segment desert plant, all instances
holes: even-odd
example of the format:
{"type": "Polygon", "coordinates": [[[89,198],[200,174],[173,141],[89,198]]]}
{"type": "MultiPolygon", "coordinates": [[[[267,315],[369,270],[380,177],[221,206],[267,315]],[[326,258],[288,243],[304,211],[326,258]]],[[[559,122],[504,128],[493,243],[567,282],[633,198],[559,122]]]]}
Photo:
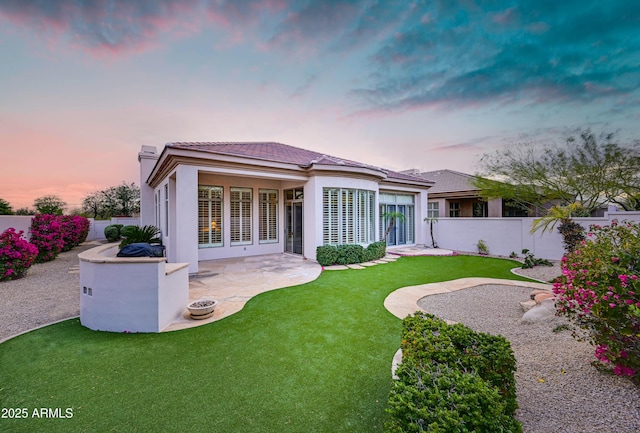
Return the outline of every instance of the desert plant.
{"type": "Polygon", "coordinates": [[[527,249],[522,249],[522,253],[525,257],[524,262],[522,266],[521,265],[522,269],[529,269],[535,266],[553,266],[553,263],[548,260],[534,257],[534,254],[527,249]]]}
{"type": "Polygon", "coordinates": [[[485,241],[481,239],[476,243],[476,246],[477,250],[480,255],[487,255],[489,254],[489,250],[487,245],[485,241]]]}
{"type": "Polygon", "coordinates": [[[136,226],[129,226],[128,230],[126,230],[126,237],[122,240],[120,244],[120,248],[127,245],[134,243],[160,243],[160,239],[158,237],[160,231],[157,227],[150,225],[146,225],[142,227],[136,226]]]}
{"type": "Polygon", "coordinates": [[[28,242],[23,236],[23,231],[16,232],[14,228],[9,228],[0,235],[0,281],[10,280],[23,277],[34,261],[38,254],[38,250],[36,246],[28,242]]]}
{"type": "Polygon", "coordinates": [[[559,224],[558,230],[563,238],[563,242],[566,252],[573,252],[580,243],[585,239],[583,227],[571,219],[576,215],[586,215],[586,211],[580,203],[576,202],[570,205],[562,206],[558,205],[551,207],[548,211],[546,216],[536,219],[533,224],[530,232],[533,233],[542,227],[542,232],[547,231],[552,232],[558,222],[559,224]]]}

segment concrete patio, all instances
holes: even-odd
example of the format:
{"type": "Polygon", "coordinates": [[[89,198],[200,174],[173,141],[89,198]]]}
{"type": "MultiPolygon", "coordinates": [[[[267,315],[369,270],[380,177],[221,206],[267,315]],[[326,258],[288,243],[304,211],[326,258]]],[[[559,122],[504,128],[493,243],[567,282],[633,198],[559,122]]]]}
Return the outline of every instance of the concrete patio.
{"type": "Polygon", "coordinates": [[[190,276],[189,285],[189,297],[191,302],[202,299],[214,299],[218,301],[214,314],[209,318],[201,320],[192,320],[187,311],[182,319],[169,325],[163,332],[184,329],[209,323],[225,318],[241,310],[252,297],[264,292],[281,288],[303,284],[315,280],[322,273],[322,268],[317,262],[306,260],[298,256],[286,254],[272,254],[266,255],[205,261],[199,262],[199,271],[196,275],[190,276]]]}

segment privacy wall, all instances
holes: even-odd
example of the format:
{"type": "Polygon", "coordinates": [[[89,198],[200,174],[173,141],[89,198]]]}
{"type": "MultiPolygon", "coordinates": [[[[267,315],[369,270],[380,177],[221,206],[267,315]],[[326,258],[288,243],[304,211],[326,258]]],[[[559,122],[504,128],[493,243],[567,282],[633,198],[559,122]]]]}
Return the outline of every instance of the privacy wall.
{"type": "MultiPolygon", "coordinates": [[[[540,230],[532,234],[530,230],[536,218],[441,218],[433,226],[434,237],[439,247],[464,252],[477,252],[476,244],[479,240],[483,240],[489,248],[490,254],[495,255],[508,256],[512,251],[521,256],[522,249],[528,249],[537,257],[555,260],[561,259],[564,253],[561,236],[557,231],[557,225],[553,232],[544,232],[540,230]]],[[[586,230],[591,224],[608,225],[615,219],[622,221],[626,220],[640,222],[640,212],[617,212],[613,213],[605,213],[605,217],[593,218],[575,218],[586,230]]],[[[428,235],[426,241],[427,246],[431,246],[431,240],[428,235]]]]}

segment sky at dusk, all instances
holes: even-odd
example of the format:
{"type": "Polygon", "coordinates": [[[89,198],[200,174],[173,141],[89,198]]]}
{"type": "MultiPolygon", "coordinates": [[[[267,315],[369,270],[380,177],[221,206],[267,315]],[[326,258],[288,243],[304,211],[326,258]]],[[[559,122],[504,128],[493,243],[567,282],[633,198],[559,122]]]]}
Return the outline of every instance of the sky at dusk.
{"type": "Polygon", "coordinates": [[[411,169],[432,170],[447,168],[474,174],[480,156],[518,141],[556,139],[579,127],[590,127],[595,131],[619,131],[622,141],[640,138],[640,2],[624,0],[429,1],[203,0],[0,0],[0,196],[16,208],[31,206],[35,198],[54,193],[76,208],[87,194],[125,181],[139,183],[137,154],[142,144],[161,147],[171,141],[275,141],[395,170],[411,169]]]}

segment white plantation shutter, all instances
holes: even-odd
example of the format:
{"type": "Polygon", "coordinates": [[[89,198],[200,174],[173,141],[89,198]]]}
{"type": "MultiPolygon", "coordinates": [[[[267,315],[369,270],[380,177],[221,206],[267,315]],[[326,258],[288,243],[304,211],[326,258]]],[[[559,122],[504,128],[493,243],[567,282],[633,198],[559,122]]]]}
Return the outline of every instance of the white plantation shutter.
{"type": "Polygon", "coordinates": [[[198,188],[198,242],[200,247],[222,246],[222,210],[223,188],[218,186],[206,186],[200,185],[198,188]]]}
{"type": "Polygon", "coordinates": [[[246,188],[230,188],[230,217],[231,245],[237,245],[250,244],[252,241],[252,226],[251,221],[252,217],[252,189],[246,188]]]}
{"type": "Polygon", "coordinates": [[[374,191],[334,188],[323,188],[323,241],[324,245],[351,244],[366,244],[374,241],[375,231],[374,217],[375,195],[374,191]]]}
{"type": "Polygon", "coordinates": [[[271,190],[259,189],[259,243],[270,243],[277,242],[278,238],[277,232],[278,232],[278,190],[271,190]]]}

